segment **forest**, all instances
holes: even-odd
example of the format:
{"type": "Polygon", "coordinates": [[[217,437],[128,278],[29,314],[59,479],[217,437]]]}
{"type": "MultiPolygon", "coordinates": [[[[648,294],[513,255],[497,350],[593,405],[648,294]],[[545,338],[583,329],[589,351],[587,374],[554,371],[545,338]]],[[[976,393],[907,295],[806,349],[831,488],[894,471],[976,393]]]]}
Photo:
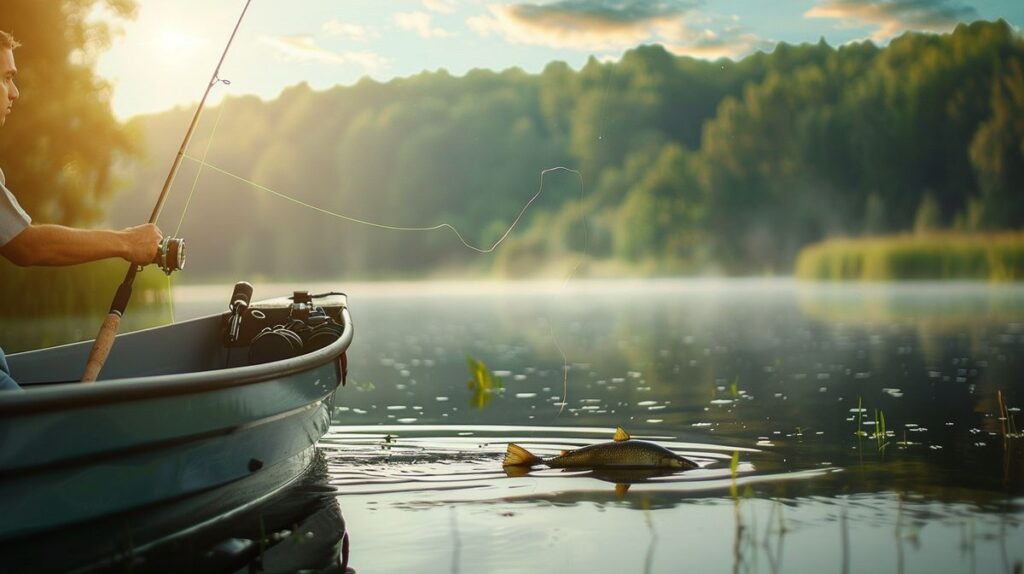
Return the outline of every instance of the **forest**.
{"type": "MultiPolygon", "coordinates": [[[[659,45],[639,46],[612,63],[592,59],[578,70],[554,61],[540,72],[475,70],[459,78],[440,70],[381,83],[368,79],[318,92],[303,84],[288,87],[273,101],[228,94],[223,104],[206,109],[160,221],[163,231],[186,238],[189,254],[183,281],[334,278],[362,279],[494,275],[515,278],[565,274],[577,260],[581,276],[791,274],[801,249],[824,240],[916,232],[979,234],[1021,229],[1024,216],[1024,38],[1002,20],[958,25],[950,34],[905,33],[882,48],[871,43],[781,45],[739,60],[708,61],[672,55],[659,45]],[[449,223],[474,246],[490,248],[539,189],[541,194],[496,251],[482,254],[465,247],[451,230],[399,231],[355,223],[296,203],[387,226],[424,228],[449,223]],[[557,166],[578,170],[579,177],[566,171],[541,172],[557,166]],[[196,178],[200,156],[210,164],[196,178]]],[[[109,89],[91,70],[96,56],[108,43],[109,30],[82,17],[97,0],[44,3],[16,0],[20,29],[34,30],[36,50],[18,49],[24,100],[0,142],[7,179],[37,221],[81,225],[131,226],[146,220],[194,110],[183,107],[118,123],[109,112],[109,89]]],[[[131,18],[132,1],[105,2],[131,18]]]]}
{"type": "MultiPolygon", "coordinates": [[[[566,262],[582,258],[584,274],[790,274],[801,247],[830,238],[929,230],[972,232],[1020,228],[1024,213],[1024,40],[1004,21],[963,24],[947,35],[907,33],[881,48],[867,42],[834,47],[825,43],[779,46],[738,61],[706,61],[674,56],[659,46],[640,46],[610,64],[591,59],[580,71],[555,61],[539,73],[476,70],[457,78],[441,70],[381,84],[368,79],[317,93],[304,84],[288,88],[274,101],[229,96],[222,106],[207,111],[188,154],[240,177],[325,210],[390,226],[427,227],[450,222],[475,246],[490,247],[539,188],[542,169],[560,166],[579,170],[583,180],[563,171],[545,175],[542,193],[504,243],[491,255],[467,250],[449,230],[405,232],[373,228],[313,211],[206,167],[195,182],[197,162],[188,161],[165,217],[190,244],[192,278],[274,277],[400,277],[475,272],[521,277],[565,271],[566,262]],[[195,190],[184,218],[180,214],[194,182],[195,190]]],[[[110,221],[125,225],[142,220],[163,179],[193,110],[180,109],[133,119],[127,127],[142,158],[119,163],[116,174],[131,185],[111,203],[110,221]]]]}

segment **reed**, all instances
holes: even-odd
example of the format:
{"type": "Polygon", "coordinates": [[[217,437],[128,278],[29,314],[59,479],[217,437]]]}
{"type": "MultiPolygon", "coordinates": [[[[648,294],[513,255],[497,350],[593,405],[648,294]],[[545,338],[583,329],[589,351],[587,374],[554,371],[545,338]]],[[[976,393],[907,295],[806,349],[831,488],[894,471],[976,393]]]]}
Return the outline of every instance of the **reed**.
{"type": "Polygon", "coordinates": [[[997,390],[997,396],[999,411],[999,417],[1002,433],[1005,438],[1018,438],[1022,435],[1018,431],[1015,421],[1004,399],[1002,390],[997,390]]]}
{"type": "Polygon", "coordinates": [[[875,433],[874,437],[879,451],[882,452],[888,445],[884,411],[875,408],[875,433]]]}
{"type": "Polygon", "coordinates": [[[861,280],[868,281],[954,279],[970,279],[996,281],[1024,281],[1024,231],[992,233],[967,233],[944,232],[856,238],[835,238],[806,247],[799,253],[794,272],[798,278],[808,280],[861,280]]]}

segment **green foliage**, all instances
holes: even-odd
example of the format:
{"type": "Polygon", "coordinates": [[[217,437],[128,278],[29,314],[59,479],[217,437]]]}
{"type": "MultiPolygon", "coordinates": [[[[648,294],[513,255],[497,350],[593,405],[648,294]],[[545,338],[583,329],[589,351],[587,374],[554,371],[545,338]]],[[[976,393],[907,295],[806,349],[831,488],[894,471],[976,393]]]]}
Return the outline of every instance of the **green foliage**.
{"type": "Polygon", "coordinates": [[[884,411],[880,411],[879,409],[875,409],[875,429],[874,436],[878,450],[881,452],[889,445],[886,428],[884,411]]]}
{"type": "MultiPolygon", "coordinates": [[[[110,27],[87,16],[101,6],[119,18],[132,17],[136,8],[132,0],[4,0],[0,28],[13,33],[23,46],[14,51],[18,72],[17,80],[21,95],[0,134],[0,164],[6,176],[6,183],[35,222],[74,225],[96,224],[104,215],[108,202],[122,185],[112,172],[115,162],[135,153],[127,129],[114,119],[110,105],[110,87],[93,73],[96,57],[109,43],[110,27]]],[[[66,269],[20,269],[0,257],[0,316],[13,319],[33,315],[99,315],[106,311],[116,287],[127,267],[127,263],[106,262],[66,269]]],[[[166,292],[166,279],[146,273],[136,283],[136,298],[156,300],[166,292]]],[[[8,351],[65,342],[44,337],[35,342],[14,341],[0,335],[0,340],[8,351]]]]}
{"type": "Polygon", "coordinates": [[[981,196],[985,199],[984,203],[988,208],[983,216],[985,223],[992,227],[1017,226],[1024,217],[1024,197],[1021,193],[1021,183],[1024,179],[1024,73],[1021,60],[1012,60],[1007,66],[1007,70],[997,69],[992,79],[991,116],[977,129],[970,146],[970,157],[979,179],[981,196]]]}
{"type": "Polygon", "coordinates": [[[15,52],[21,96],[0,134],[0,156],[8,187],[14,191],[23,207],[38,222],[73,225],[95,223],[102,218],[107,203],[120,186],[111,171],[115,159],[133,152],[126,130],[113,117],[110,105],[110,87],[93,73],[93,68],[97,54],[109,44],[110,27],[87,17],[94,8],[104,6],[117,16],[126,17],[133,15],[135,8],[133,0],[4,0],[1,28],[14,34],[22,44],[15,52]]]}
{"type": "Polygon", "coordinates": [[[798,278],[816,280],[857,280],[880,281],[908,279],[976,279],[996,281],[1024,281],[1024,231],[986,234],[937,233],[865,238],[833,239],[807,247],[801,252],[796,264],[796,274],[798,278]]]}
{"type": "MultiPolygon", "coordinates": [[[[1024,224],[1024,42],[1005,21],[963,24],[947,35],[907,33],[883,49],[870,44],[780,46],[737,62],[706,62],[672,55],[658,45],[635,48],[614,64],[591,60],[579,71],[554,62],[541,73],[473,71],[458,79],[441,70],[383,84],[369,80],[316,93],[304,84],[288,89],[274,102],[235,97],[207,113],[192,150],[205,149],[214,117],[224,113],[209,158],[217,166],[321,207],[363,219],[399,226],[455,225],[474,244],[487,247],[502,234],[537,188],[540,171],[558,165],[581,169],[587,188],[581,199],[575,178],[556,173],[509,239],[493,257],[468,251],[447,231],[408,233],[374,229],[312,213],[214,173],[205,173],[181,234],[191,241],[189,277],[409,277],[455,270],[494,271],[513,277],[542,273],[584,255],[590,272],[710,273],[790,273],[801,249],[830,237],[948,229],[1016,229],[1024,224]]],[[[158,188],[189,110],[178,110],[136,119],[132,125],[152,162],[131,164],[123,175],[135,180],[131,199],[158,188]]],[[[113,220],[126,225],[140,220],[139,202],[128,200],[115,205],[113,220]]],[[[843,258],[844,275],[862,273],[863,259],[843,258]]],[[[185,191],[174,191],[165,212],[179,214],[185,191]]],[[[191,185],[195,165],[182,170],[178,186],[191,185]]]]}
{"type": "MultiPolygon", "coordinates": [[[[0,341],[5,351],[10,353],[93,338],[127,269],[128,263],[118,260],[109,260],[63,268],[19,268],[0,257],[0,273],[3,295],[0,299],[0,341]],[[83,330],[79,327],[83,324],[89,326],[83,330]]],[[[168,277],[151,265],[136,277],[131,304],[122,324],[123,332],[165,323],[171,319],[168,277]]]]}
{"type": "Polygon", "coordinates": [[[484,362],[467,355],[467,365],[471,373],[471,377],[468,382],[469,389],[478,389],[489,392],[503,387],[501,378],[493,375],[484,362]]]}
{"type": "Polygon", "coordinates": [[[494,392],[504,387],[501,378],[493,375],[484,362],[467,356],[467,365],[471,374],[471,378],[467,381],[467,386],[471,392],[470,405],[480,409],[484,408],[491,400],[494,392]]]}
{"type": "Polygon", "coordinates": [[[921,233],[940,230],[941,226],[941,216],[939,204],[931,194],[925,194],[921,201],[916,213],[914,223],[914,232],[921,233]]]}
{"type": "Polygon", "coordinates": [[[730,496],[736,499],[738,496],[737,482],[739,463],[739,451],[733,451],[730,463],[730,476],[731,480],[730,485],[730,496]]]}

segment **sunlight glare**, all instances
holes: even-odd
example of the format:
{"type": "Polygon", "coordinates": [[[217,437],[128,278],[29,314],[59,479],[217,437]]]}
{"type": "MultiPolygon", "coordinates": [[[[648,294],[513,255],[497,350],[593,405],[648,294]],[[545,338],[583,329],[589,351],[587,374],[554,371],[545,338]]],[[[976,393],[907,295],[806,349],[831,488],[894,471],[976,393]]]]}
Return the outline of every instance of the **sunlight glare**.
{"type": "Polygon", "coordinates": [[[202,42],[199,38],[185,34],[169,28],[164,28],[156,38],[156,44],[160,55],[163,59],[170,60],[176,58],[188,57],[197,51],[202,42]]]}

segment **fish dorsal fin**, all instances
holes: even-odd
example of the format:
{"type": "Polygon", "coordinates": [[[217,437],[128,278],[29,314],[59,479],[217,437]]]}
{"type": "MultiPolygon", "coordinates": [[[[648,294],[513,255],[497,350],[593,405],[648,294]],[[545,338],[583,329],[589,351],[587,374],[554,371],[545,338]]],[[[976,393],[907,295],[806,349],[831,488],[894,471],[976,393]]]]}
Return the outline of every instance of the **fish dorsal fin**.
{"type": "Polygon", "coordinates": [[[616,495],[621,498],[625,496],[630,488],[630,484],[616,484],[615,489],[616,495]]]}
{"type": "Polygon", "coordinates": [[[564,450],[564,449],[560,451],[560,456],[564,456],[568,454],[569,454],[570,451],[568,450],[564,450]]]}
{"type": "Polygon", "coordinates": [[[617,427],[613,437],[613,440],[617,442],[626,441],[631,438],[629,434],[621,427],[617,427]]]}

